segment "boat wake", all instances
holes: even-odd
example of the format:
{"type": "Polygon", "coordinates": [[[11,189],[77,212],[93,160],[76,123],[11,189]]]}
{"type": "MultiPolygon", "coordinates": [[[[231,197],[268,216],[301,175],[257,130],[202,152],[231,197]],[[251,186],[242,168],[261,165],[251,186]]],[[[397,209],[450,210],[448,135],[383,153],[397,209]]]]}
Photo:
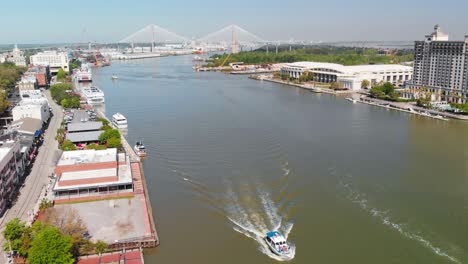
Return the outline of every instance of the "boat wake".
{"type": "MultiPolygon", "coordinates": [[[[414,232],[410,231],[406,224],[396,222],[392,220],[389,210],[383,211],[371,205],[365,194],[361,193],[354,188],[351,183],[346,183],[340,182],[340,186],[346,190],[348,198],[350,201],[356,204],[363,210],[380,221],[384,225],[394,230],[400,234],[404,237],[408,239],[416,241],[425,247],[429,249],[434,253],[439,256],[447,259],[454,263],[461,264],[461,261],[448,253],[440,247],[436,245],[428,239],[414,232]]],[[[348,174],[348,178],[350,177],[348,174]]]]}
{"type": "MultiPolygon", "coordinates": [[[[273,259],[280,261],[285,261],[293,259],[295,255],[295,245],[290,241],[288,241],[292,253],[290,258],[284,258],[273,253],[265,242],[264,238],[267,232],[274,230],[280,231],[287,240],[293,228],[293,223],[289,221],[285,213],[288,211],[282,213],[279,206],[277,206],[272,198],[270,193],[267,192],[257,183],[242,186],[242,190],[235,191],[231,188],[228,189],[226,200],[227,204],[225,208],[226,217],[231,221],[233,230],[255,241],[258,245],[259,251],[273,259]],[[239,192],[243,196],[238,196],[239,192]]],[[[284,172],[286,177],[289,173],[289,169],[284,172]]]]}

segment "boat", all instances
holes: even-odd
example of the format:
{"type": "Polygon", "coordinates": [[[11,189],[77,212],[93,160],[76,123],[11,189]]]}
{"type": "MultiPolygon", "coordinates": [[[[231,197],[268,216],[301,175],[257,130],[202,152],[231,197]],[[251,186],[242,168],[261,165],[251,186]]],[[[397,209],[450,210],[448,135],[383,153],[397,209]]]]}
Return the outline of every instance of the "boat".
{"type": "Polygon", "coordinates": [[[346,98],[345,99],[353,103],[356,103],[358,101],[350,97],[348,97],[346,98]]]}
{"type": "Polygon", "coordinates": [[[134,149],[135,153],[140,157],[145,157],[146,155],[146,150],[145,146],[144,146],[142,141],[139,141],[135,143],[134,149]]]}
{"type": "Polygon", "coordinates": [[[76,82],[92,82],[92,75],[91,68],[87,65],[89,64],[83,64],[80,69],[75,70],[74,74],[74,78],[76,82]]]}
{"type": "Polygon", "coordinates": [[[195,56],[193,59],[193,61],[198,62],[202,62],[205,60],[203,58],[199,56],[195,56]]]}
{"type": "Polygon", "coordinates": [[[101,104],[105,102],[105,99],[103,91],[99,89],[99,88],[95,86],[90,86],[92,87],[85,88],[81,91],[83,91],[82,94],[85,98],[88,104],[101,104]]]}
{"type": "Polygon", "coordinates": [[[119,78],[119,77],[113,74],[111,77],[112,80],[115,80],[119,78]]]}
{"type": "Polygon", "coordinates": [[[128,128],[128,125],[126,117],[120,113],[117,113],[112,116],[112,121],[111,121],[113,126],[118,129],[124,129],[128,128]]]}
{"type": "Polygon", "coordinates": [[[437,114],[438,115],[434,115],[433,118],[436,119],[445,121],[449,121],[449,119],[444,117],[444,116],[437,114]]]}
{"type": "Polygon", "coordinates": [[[280,232],[276,231],[272,231],[265,234],[267,235],[263,238],[272,252],[277,255],[284,258],[289,259],[293,257],[292,251],[290,246],[284,237],[280,232]]]}

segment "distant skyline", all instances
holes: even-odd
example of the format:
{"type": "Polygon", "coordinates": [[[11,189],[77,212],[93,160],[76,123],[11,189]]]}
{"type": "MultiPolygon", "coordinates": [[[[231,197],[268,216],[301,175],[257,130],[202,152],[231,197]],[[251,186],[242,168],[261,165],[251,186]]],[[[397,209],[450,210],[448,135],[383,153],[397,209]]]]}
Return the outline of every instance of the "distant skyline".
{"type": "Polygon", "coordinates": [[[468,32],[468,17],[465,13],[468,8],[468,1],[450,0],[443,1],[427,0],[417,0],[411,1],[395,0],[390,2],[363,0],[358,3],[336,0],[323,1],[309,0],[299,0],[292,2],[273,0],[268,1],[262,0],[253,1],[239,0],[227,3],[213,0],[186,1],[176,0],[162,2],[146,0],[126,1],[121,0],[103,1],[83,0],[76,2],[56,1],[41,1],[25,0],[21,1],[5,0],[1,5],[3,13],[0,17],[0,44],[20,44],[94,42],[105,43],[117,42],[149,24],[155,24],[188,38],[198,38],[232,24],[236,24],[266,40],[287,40],[322,41],[326,42],[337,41],[411,41],[420,39],[432,31],[434,24],[440,24],[453,40],[463,39],[468,32]]]}

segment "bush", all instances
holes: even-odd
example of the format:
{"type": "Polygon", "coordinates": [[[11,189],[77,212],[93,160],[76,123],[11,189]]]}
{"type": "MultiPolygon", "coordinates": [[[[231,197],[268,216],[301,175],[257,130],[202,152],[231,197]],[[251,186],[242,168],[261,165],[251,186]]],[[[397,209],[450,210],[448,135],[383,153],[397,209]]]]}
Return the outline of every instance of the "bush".
{"type": "Polygon", "coordinates": [[[67,73],[61,68],[60,68],[57,74],[57,80],[62,80],[66,78],[67,77],[67,73]]]}
{"type": "Polygon", "coordinates": [[[121,137],[120,132],[116,129],[111,129],[103,132],[99,137],[99,141],[102,143],[107,143],[108,139],[113,138],[119,138],[121,137]]]}
{"type": "Polygon", "coordinates": [[[121,142],[121,138],[119,137],[120,138],[116,138],[112,137],[114,138],[109,138],[107,141],[107,146],[110,148],[121,148],[122,146],[121,142]]]}
{"type": "Polygon", "coordinates": [[[107,119],[103,118],[98,118],[97,120],[98,122],[102,122],[103,126],[108,126],[109,125],[109,121],[107,119]]]}
{"type": "Polygon", "coordinates": [[[88,146],[87,144],[87,149],[102,150],[108,149],[106,148],[108,147],[104,145],[94,144],[89,144],[88,146]]]}
{"type": "Polygon", "coordinates": [[[77,149],[75,145],[75,144],[68,140],[65,140],[62,144],[60,148],[62,149],[60,150],[67,151],[73,151],[77,149]]]}

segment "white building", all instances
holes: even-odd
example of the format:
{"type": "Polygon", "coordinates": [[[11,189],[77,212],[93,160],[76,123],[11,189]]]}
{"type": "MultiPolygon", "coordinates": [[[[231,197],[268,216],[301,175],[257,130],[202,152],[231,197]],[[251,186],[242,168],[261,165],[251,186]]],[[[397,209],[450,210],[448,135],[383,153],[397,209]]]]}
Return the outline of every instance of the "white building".
{"type": "Polygon", "coordinates": [[[13,117],[13,121],[17,121],[24,118],[33,118],[41,120],[42,122],[46,122],[48,119],[50,115],[49,107],[47,105],[43,104],[19,104],[13,108],[12,113],[13,117]]]}
{"type": "Polygon", "coordinates": [[[17,83],[19,91],[29,91],[38,89],[38,84],[36,76],[32,75],[24,75],[21,80],[17,83]]]}
{"type": "Polygon", "coordinates": [[[33,90],[29,91],[19,91],[22,99],[19,104],[12,109],[13,121],[17,121],[26,118],[33,118],[41,120],[42,122],[46,122],[50,116],[50,109],[47,98],[44,96],[40,90],[33,90]]]}
{"type": "Polygon", "coordinates": [[[19,159],[20,146],[19,142],[12,140],[5,141],[0,141],[0,169],[1,173],[0,182],[0,216],[5,212],[8,203],[14,193],[19,181],[18,169],[18,165],[17,163],[19,159]]]}
{"type": "Polygon", "coordinates": [[[367,80],[370,84],[370,88],[381,82],[389,82],[395,85],[402,85],[406,82],[412,79],[413,73],[413,68],[408,66],[394,64],[378,65],[368,65],[346,66],[338,64],[314,62],[297,62],[284,65],[281,69],[282,75],[297,79],[305,73],[312,75],[313,80],[317,82],[328,83],[335,82],[339,83],[342,88],[353,90],[357,90],[361,89],[362,80],[367,80]]]}
{"type": "Polygon", "coordinates": [[[57,73],[60,68],[62,68],[65,72],[69,72],[69,61],[68,56],[65,52],[49,51],[45,51],[34,55],[30,57],[31,63],[33,65],[37,65],[50,66],[50,71],[53,73],[57,73]]]}
{"type": "Polygon", "coordinates": [[[12,54],[5,59],[9,62],[15,63],[14,64],[17,66],[27,67],[26,61],[26,59],[23,54],[17,46],[15,43],[15,46],[12,52],[10,53],[12,54]]]}

